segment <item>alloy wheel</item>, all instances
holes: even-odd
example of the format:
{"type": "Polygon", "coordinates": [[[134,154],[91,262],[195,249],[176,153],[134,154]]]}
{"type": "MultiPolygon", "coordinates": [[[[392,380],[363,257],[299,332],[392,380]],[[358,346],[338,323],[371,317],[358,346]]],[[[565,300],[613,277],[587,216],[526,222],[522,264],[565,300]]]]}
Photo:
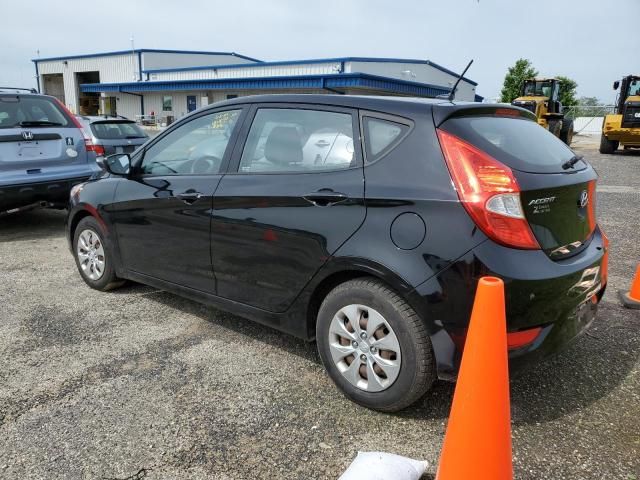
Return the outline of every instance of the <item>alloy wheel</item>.
{"type": "Polygon", "coordinates": [[[96,281],[100,279],[104,273],[105,265],[105,254],[103,244],[100,238],[96,232],[90,229],[85,229],[79,235],[77,243],[77,257],[81,268],[85,276],[91,280],[96,281]]]}
{"type": "Polygon", "coordinates": [[[365,305],[353,304],[341,308],[334,316],[331,322],[329,332],[329,346],[332,359],[337,368],[346,380],[354,386],[368,392],[379,392],[385,390],[391,386],[397,378],[401,368],[401,356],[400,345],[396,335],[390,325],[380,313],[365,305]]]}

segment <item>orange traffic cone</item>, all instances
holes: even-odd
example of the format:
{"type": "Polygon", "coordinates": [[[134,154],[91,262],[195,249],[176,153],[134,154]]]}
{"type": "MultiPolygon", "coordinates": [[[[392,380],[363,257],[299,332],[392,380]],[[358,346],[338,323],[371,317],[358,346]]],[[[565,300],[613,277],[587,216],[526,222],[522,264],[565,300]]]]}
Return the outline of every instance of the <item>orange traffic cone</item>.
{"type": "Polygon", "coordinates": [[[622,302],[625,307],[633,309],[640,309],[640,263],[637,267],[633,281],[632,280],[631,290],[627,292],[620,290],[619,293],[622,302]]]}
{"type": "Polygon", "coordinates": [[[484,277],[479,281],[445,437],[436,480],[454,480],[475,479],[512,480],[512,462],[507,337],[505,311],[504,284],[500,278],[484,277]]]}

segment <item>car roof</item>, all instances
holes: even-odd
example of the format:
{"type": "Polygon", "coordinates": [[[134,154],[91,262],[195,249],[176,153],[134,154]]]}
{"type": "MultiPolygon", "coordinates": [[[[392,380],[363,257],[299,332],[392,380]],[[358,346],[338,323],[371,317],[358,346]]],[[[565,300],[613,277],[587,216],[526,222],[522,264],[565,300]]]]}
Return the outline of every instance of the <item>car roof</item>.
{"type": "Polygon", "coordinates": [[[76,115],[76,117],[89,123],[99,122],[103,122],[111,120],[130,122],[136,123],[134,121],[126,117],[118,115],[76,115]]]}
{"type": "Polygon", "coordinates": [[[241,97],[212,104],[203,110],[222,108],[235,105],[245,105],[259,103],[281,103],[336,106],[348,107],[409,117],[432,116],[438,125],[443,121],[455,114],[464,111],[490,112],[499,109],[512,109],[521,111],[524,116],[531,114],[527,110],[508,104],[486,103],[463,101],[449,101],[448,99],[434,98],[387,96],[350,95],[318,94],[269,94],[241,97]]]}
{"type": "Polygon", "coordinates": [[[445,99],[414,97],[357,95],[313,94],[266,94],[260,95],[246,96],[215,103],[209,106],[215,108],[221,106],[239,104],[262,103],[297,103],[340,106],[351,107],[365,109],[389,109],[406,108],[409,106],[417,106],[423,108],[441,104],[453,104],[474,103],[472,102],[450,102],[445,99]]]}
{"type": "Polygon", "coordinates": [[[38,94],[38,92],[33,88],[8,87],[6,87],[0,86],[0,94],[38,94]]]}

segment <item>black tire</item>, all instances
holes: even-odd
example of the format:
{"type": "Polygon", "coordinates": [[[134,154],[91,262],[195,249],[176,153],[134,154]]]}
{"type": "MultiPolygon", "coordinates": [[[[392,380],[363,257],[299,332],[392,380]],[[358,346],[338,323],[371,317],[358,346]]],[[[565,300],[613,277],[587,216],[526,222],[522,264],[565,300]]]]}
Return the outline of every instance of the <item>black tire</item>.
{"type": "Polygon", "coordinates": [[[601,134],[601,138],[599,150],[600,154],[614,154],[617,149],[619,145],[618,141],[609,140],[604,134],[601,134]]]}
{"type": "Polygon", "coordinates": [[[560,137],[561,129],[561,124],[559,120],[548,120],[548,129],[554,136],[559,137],[560,137]]]}
{"type": "Polygon", "coordinates": [[[574,132],[574,125],[572,119],[564,119],[560,133],[560,140],[564,142],[568,146],[570,146],[573,138],[574,132]]]}
{"type": "Polygon", "coordinates": [[[325,368],[336,385],[351,400],[365,407],[384,412],[394,412],[404,409],[418,400],[428,391],[436,378],[435,362],[431,343],[424,323],[410,306],[396,293],[380,281],[369,278],[348,281],[334,288],[324,300],[319,310],[316,328],[316,338],[318,350],[325,368]],[[381,314],[392,329],[399,343],[401,354],[400,369],[394,382],[384,390],[376,392],[368,392],[357,387],[344,377],[333,360],[329,344],[331,322],[342,308],[353,304],[359,304],[372,308],[381,314]]]}
{"type": "Polygon", "coordinates": [[[107,291],[122,286],[125,282],[117,277],[113,265],[113,255],[111,246],[105,239],[105,233],[97,220],[93,217],[89,216],[82,219],[78,224],[73,234],[73,253],[77,268],[81,276],[87,285],[94,289],[102,291],[107,291]],[[87,269],[82,267],[78,253],[78,244],[80,236],[84,231],[91,231],[97,238],[99,243],[102,245],[104,253],[103,257],[104,267],[101,276],[95,279],[90,278],[87,272],[87,269]]]}

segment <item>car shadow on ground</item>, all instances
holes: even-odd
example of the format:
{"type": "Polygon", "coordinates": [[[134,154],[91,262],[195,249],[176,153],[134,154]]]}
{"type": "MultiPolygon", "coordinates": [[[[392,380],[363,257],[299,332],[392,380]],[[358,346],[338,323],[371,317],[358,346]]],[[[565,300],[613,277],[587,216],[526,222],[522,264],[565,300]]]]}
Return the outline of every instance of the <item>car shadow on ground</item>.
{"type": "Polygon", "coordinates": [[[224,328],[252,340],[258,341],[283,350],[320,365],[321,361],[316,351],[315,344],[280,332],[273,328],[215,308],[179,296],[174,294],[136,283],[128,282],[124,287],[108,293],[113,294],[126,294],[143,295],[148,299],[197,317],[211,325],[224,328]]]}
{"type": "Polygon", "coordinates": [[[66,210],[40,209],[0,216],[0,242],[20,240],[31,240],[64,235],[64,224],[66,216],[66,210]]]}
{"type": "MultiPolygon", "coordinates": [[[[606,396],[620,385],[634,367],[640,355],[640,338],[637,334],[637,322],[633,322],[633,314],[614,303],[601,303],[601,311],[590,331],[581,337],[566,350],[551,358],[530,366],[511,379],[512,422],[516,425],[550,421],[580,410],[606,396]]],[[[134,284],[130,285],[116,292],[144,294],[149,299],[198,317],[204,321],[235,333],[286,351],[321,366],[315,344],[279,332],[272,328],[165,292],[134,284]]],[[[395,415],[403,418],[426,419],[443,419],[448,417],[455,386],[450,382],[436,381],[429,392],[417,404],[395,415]]]]}

